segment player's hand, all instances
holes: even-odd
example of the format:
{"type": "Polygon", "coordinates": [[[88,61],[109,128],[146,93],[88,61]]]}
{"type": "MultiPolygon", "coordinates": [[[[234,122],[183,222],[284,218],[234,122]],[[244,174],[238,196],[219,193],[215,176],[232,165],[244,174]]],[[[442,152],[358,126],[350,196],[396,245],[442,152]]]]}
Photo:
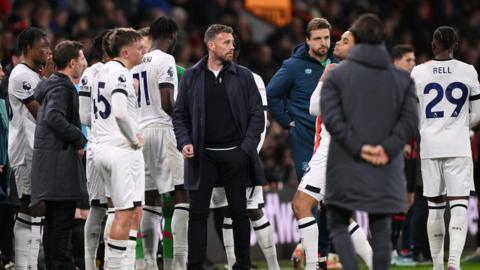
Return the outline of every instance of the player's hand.
{"type": "Polygon", "coordinates": [[[80,148],[82,149],[78,149],[77,152],[80,157],[83,157],[85,153],[85,152],[84,148],[80,148]]]}
{"type": "Polygon", "coordinates": [[[188,159],[194,157],[194,148],[192,144],[188,144],[183,147],[182,152],[184,159],[188,159]]]}
{"type": "Polygon", "coordinates": [[[4,165],[0,165],[0,173],[4,172],[3,171],[4,165]]]}
{"type": "Polygon", "coordinates": [[[50,77],[50,75],[54,73],[55,69],[55,65],[53,61],[53,56],[51,53],[47,58],[47,59],[44,66],[42,68],[40,72],[41,77],[45,77],[46,78],[50,77]]]}
{"type": "Polygon", "coordinates": [[[320,81],[324,82],[323,81],[327,78],[326,77],[329,73],[336,65],[335,63],[330,63],[332,64],[328,64],[325,68],[323,72],[321,78],[320,76],[320,81]]]}
{"type": "Polygon", "coordinates": [[[132,145],[132,148],[135,149],[139,149],[143,147],[144,145],[144,139],[142,135],[143,134],[138,133],[137,132],[136,137],[138,141],[138,143],[136,145],[132,145]]]}

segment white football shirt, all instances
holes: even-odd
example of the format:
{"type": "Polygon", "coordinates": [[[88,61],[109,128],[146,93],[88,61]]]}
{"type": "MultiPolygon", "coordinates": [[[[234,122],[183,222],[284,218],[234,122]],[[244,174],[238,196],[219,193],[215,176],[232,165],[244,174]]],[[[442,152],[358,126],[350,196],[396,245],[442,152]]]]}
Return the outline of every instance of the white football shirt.
{"type": "Polygon", "coordinates": [[[421,139],[420,150],[420,158],[471,157],[471,151],[469,133],[469,104],[471,96],[480,95],[480,87],[477,73],[474,67],[458,60],[453,59],[446,61],[439,61],[433,60],[415,67],[411,73],[416,85],[417,95],[419,100],[420,132],[421,139]]]}
{"type": "Polygon", "coordinates": [[[13,166],[23,164],[26,159],[31,161],[33,154],[33,147],[35,128],[35,120],[24,103],[28,102],[33,99],[34,91],[37,85],[41,80],[40,75],[25,64],[17,64],[10,74],[8,87],[9,99],[12,111],[12,118],[9,123],[9,139],[8,151],[10,162],[13,166]]]}
{"type": "Polygon", "coordinates": [[[253,72],[252,72],[255,82],[260,94],[262,101],[263,108],[264,112],[264,120],[265,122],[263,131],[261,135],[261,139],[258,146],[257,147],[257,151],[260,152],[264,142],[266,134],[267,120],[268,122],[267,115],[267,101],[266,88],[264,83],[261,77],[255,73],[253,72]]]}
{"type": "Polygon", "coordinates": [[[80,98],[88,97],[89,101],[88,106],[82,107],[81,106],[80,110],[87,110],[84,112],[90,115],[91,120],[90,124],[91,124],[88,134],[88,143],[94,143],[95,134],[94,121],[95,123],[94,104],[93,99],[97,97],[98,93],[94,92],[93,89],[98,90],[97,85],[99,75],[104,66],[105,63],[99,62],[85,69],[81,77],[80,82],[80,87],[79,94],[80,98]]]}
{"type": "Polygon", "coordinates": [[[176,97],[177,91],[178,80],[175,60],[172,56],[157,49],[150,52],[144,55],[143,62],[132,69],[132,74],[134,79],[138,80],[139,86],[138,97],[139,115],[140,127],[143,128],[152,124],[157,124],[169,126],[173,126],[171,117],[162,109],[161,103],[160,88],[164,85],[174,88],[174,97],[176,97]]]}
{"type": "Polygon", "coordinates": [[[137,96],[133,84],[133,80],[130,71],[117,61],[113,60],[105,64],[97,77],[96,85],[93,89],[92,95],[94,119],[95,139],[98,147],[105,146],[121,147],[127,149],[131,149],[131,144],[127,138],[122,133],[112,112],[112,94],[125,94],[127,97],[127,112],[128,122],[132,123],[135,134],[138,133],[138,117],[137,96]]]}

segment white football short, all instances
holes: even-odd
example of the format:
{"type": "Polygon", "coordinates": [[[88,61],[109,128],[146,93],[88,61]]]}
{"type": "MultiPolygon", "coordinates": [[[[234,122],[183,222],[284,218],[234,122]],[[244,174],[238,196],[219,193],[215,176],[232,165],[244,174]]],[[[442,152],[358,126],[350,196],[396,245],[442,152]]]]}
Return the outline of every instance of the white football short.
{"type": "MultiPolygon", "coordinates": [[[[247,187],[246,191],[247,205],[247,209],[258,209],[264,206],[263,190],[262,186],[256,186],[254,187],[247,187]]],[[[226,197],[225,190],[222,186],[213,188],[210,206],[211,209],[224,207],[228,206],[227,198],[226,197]]]]}
{"type": "Polygon", "coordinates": [[[184,161],[182,155],[178,150],[173,128],[169,126],[150,125],[144,128],[142,132],[145,142],[143,149],[143,153],[145,160],[145,191],[158,190],[159,194],[167,193],[174,190],[176,186],[184,184],[184,161]]]}
{"type": "Polygon", "coordinates": [[[421,160],[421,167],[424,189],[424,197],[434,197],[443,195],[452,196],[468,196],[471,190],[474,190],[473,177],[473,162],[471,157],[455,157],[451,158],[446,158],[424,159],[421,160]]]}
{"type": "Polygon", "coordinates": [[[144,205],[145,177],[145,168],[142,150],[127,149],[116,147],[97,146],[95,150],[94,159],[95,167],[100,177],[104,181],[105,187],[105,194],[112,199],[113,204],[116,210],[122,210],[144,205]]]}
{"type": "Polygon", "coordinates": [[[16,183],[17,191],[19,198],[22,198],[24,194],[25,195],[31,195],[31,178],[32,160],[26,159],[25,158],[24,163],[14,166],[12,166],[12,168],[15,178],[16,183]]]}
{"type": "Polygon", "coordinates": [[[328,156],[328,152],[330,141],[330,135],[326,130],[324,125],[322,125],[322,128],[320,144],[309,163],[309,166],[302,179],[298,187],[298,191],[300,191],[312,197],[319,202],[322,201],[325,195],[326,183],[326,169],[328,156]]]}
{"type": "Polygon", "coordinates": [[[89,143],[87,148],[86,165],[87,188],[89,196],[89,200],[91,203],[106,204],[107,200],[105,193],[105,187],[104,182],[101,178],[95,167],[94,156],[94,143],[89,143]]]}

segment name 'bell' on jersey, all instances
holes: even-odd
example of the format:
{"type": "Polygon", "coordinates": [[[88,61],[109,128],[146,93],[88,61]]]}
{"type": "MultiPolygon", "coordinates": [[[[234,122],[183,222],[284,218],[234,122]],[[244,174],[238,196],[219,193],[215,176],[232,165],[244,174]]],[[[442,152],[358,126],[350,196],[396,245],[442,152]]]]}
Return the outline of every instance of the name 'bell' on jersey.
{"type": "Polygon", "coordinates": [[[170,87],[174,89],[174,97],[176,97],[178,84],[176,63],[172,56],[157,49],[150,52],[144,55],[143,62],[132,69],[133,78],[138,80],[139,84],[138,99],[140,128],[142,129],[147,126],[153,124],[172,126],[172,118],[162,109],[161,102],[161,98],[159,89],[165,86],[170,87]]]}
{"type": "Polygon", "coordinates": [[[127,138],[123,135],[112,112],[112,95],[117,92],[122,92],[120,94],[127,94],[128,107],[127,108],[129,121],[134,125],[135,133],[138,133],[138,117],[137,96],[134,89],[132,76],[129,70],[122,65],[119,61],[113,60],[105,64],[100,72],[95,86],[92,93],[93,110],[95,121],[94,121],[96,142],[99,148],[104,145],[131,149],[131,144],[127,138]]]}
{"type": "Polygon", "coordinates": [[[10,161],[12,165],[19,165],[24,163],[25,159],[30,160],[32,159],[35,127],[35,120],[29,111],[25,104],[34,98],[34,90],[39,82],[41,81],[39,74],[23,63],[15,66],[11,73],[8,86],[9,100],[12,110],[12,117],[9,124],[9,141],[8,150],[10,161]]]}
{"type": "Polygon", "coordinates": [[[474,67],[458,60],[452,59],[453,60],[441,61],[433,60],[417,66],[413,70],[411,75],[415,82],[419,104],[421,145],[420,146],[420,155],[422,159],[429,158],[462,157],[471,157],[471,152],[469,132],[469,112],[471,96],[472,97],[480,94],[480,87],[477,73],[474,67]]]}

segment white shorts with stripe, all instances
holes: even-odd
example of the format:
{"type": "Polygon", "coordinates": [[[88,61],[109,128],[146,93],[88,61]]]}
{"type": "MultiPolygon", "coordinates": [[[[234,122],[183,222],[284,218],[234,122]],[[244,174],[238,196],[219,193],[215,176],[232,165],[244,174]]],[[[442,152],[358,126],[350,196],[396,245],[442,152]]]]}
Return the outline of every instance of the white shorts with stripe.
{"type": "Polygon", "coordinates": [[[298,187],[298,191],[300,191],[312,197],[319,202],[322,201],[325,195],[326,181],[326,169],[328,156],[328,152],[330,141],[330,135],[324,126],[322,125],[320,145],[312,157],[309,163],[309,167],[303,177],[298,187]]]}
{"type": "MultiPolygon", "coordinates": [[[[262,186],[257,186],[253,187],[247,187],[246,191],[247,205],[247,209],[258,209],[262,207],[264,203],[263,190],[262,186]]],[[[213,188],[210,206],[211,209],[224,207],[228,206],[225,190],[222,186],[213,188]]]]}
{"type": "Polygon", "coordinates": [[[12,166],[12,168],[15,178],[17,191],[19,198],[22,198],[24,194],[25,195],[31,195],[31,178],[32,160],[30,159],[25,159],[23,164],[12,166]]]}
{"type": "Polygon", "coordinates": [[[176,140],[172,126],[150,125],[141,130],[145,141],[143,149],[143,153],[145,160],[145,191],[156,190],[161,194],[167,193],[174,190],[176,186],[184,184],[184,161],[182,155],[176,147],[176,140]]]}
{"type": "Polygon", "coordinates": [[[450,158],[421,159],[421,167],[424,189],[424,197],[435,197],[443,195],[452,196],[469,196],[470,191],[474,190],[473,175],[473,162],[471,157],[454,157],[450,158]]]}
{"type": "Polygon", "coordinates": [[[126,149],[117,147],[99,146],[97,145],[95,150],[94,161],[97,171],[101,179],[103,179],[105,186],[105,195],[111,198],[116,210],[122,210],[144,205],[145,177],[145,168],[142,151],[140,150],[126,149]]]}

